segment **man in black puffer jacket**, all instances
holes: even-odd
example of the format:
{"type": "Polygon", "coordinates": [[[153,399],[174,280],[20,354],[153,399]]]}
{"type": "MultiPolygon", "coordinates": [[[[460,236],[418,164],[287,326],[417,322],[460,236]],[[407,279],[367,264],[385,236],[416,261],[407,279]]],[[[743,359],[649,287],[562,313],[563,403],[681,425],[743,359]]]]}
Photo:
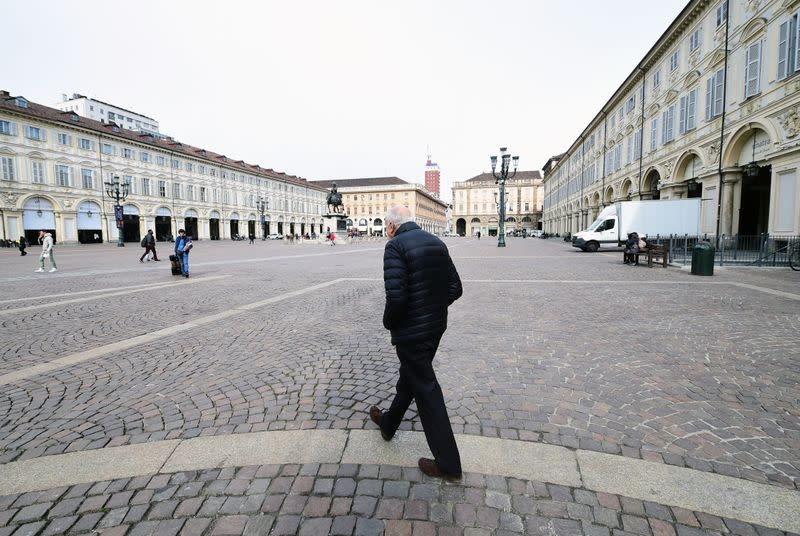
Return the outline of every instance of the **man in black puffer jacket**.
{"type": "Polygon", "coordinates": [[[420,458],[419,467],[426,475],[458,480],[462,473],[460,457],[450,423],[441,388],[436,378],[432,363],[441,338],[447,327],[447,307],[462,295],[461,281],[444,243],[415,224],[407,207],[399,206],[390,209],[384,220],[389,238],[384,254],[384,274],[386,302],[383,320],[384,327],[391,331],[391,343],[395,345],[400,364],[400,376],[396,386],[396,395],[389,410],[384,412],[374,405],[370,411],[370,418],[380,427],[382,436],[387,442],[395,434],[410,403],[415,400],[426,438],[434,459],[420,458]]]}

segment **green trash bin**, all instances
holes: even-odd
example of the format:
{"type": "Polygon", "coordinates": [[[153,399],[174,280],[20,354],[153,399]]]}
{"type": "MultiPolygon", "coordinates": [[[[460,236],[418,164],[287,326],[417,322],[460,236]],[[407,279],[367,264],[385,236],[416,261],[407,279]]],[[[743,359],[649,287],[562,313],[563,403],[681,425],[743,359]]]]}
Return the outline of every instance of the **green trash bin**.
{"type": "Polygon", "coordinates": [[[692,256],[691,273],[694,275],[709,276],[713,276],[715,253],[715,248],[710,242],[699,242],[693,247],[692,256]]]}

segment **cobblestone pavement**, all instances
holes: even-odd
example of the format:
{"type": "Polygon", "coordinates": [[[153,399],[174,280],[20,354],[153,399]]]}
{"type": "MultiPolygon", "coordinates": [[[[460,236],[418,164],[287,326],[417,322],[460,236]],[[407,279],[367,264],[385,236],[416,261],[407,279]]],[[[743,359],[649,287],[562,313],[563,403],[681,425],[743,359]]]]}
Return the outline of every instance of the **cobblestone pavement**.
{"type": "Polygon", "coordinates": [[[631,536],[635,535],[672,536],[728,535],[759,536],[784,535],[781,531],[707,514],[614,495],[531,481],[467,473],[461,483],[453,484],[426,477],[417,469],[383,465],[306,464],[253,466],[175,473],[99,482],[9,496],[0,496],[0,535],[84,533],[115,535],[295,535],[478,536],[542,535],[631,536]]]}
{"type": "MultiPolygon", "coordinates": [[[[34,275],[35,261],[0,249],[0,281],[5,289],[0,310],[0,375],[114,342],[175,326],[174,334],[0,386],[0,464],[54,454],[166,439],[284,429],[374,429],[365,412],[371,404],[386,404],[396,380],[397,359],[380,322],[383,305],[381,275],[382,241],[338,246],[199,242],[192,254],[192,277],[187,283],[143,292],[130,286],[178,283],[165,263],[138,264],[139,248],[63,247],[56,251],[59,273],[34,275]],[[337,285],[251,310],[248,304],[340,278],[337,285]],[[226,311],[236,314],[198,327],[179,329],[182,323],[226,311]],[[13,309],[91,296],[96,299],[13,313],[13,309]]],[[[451,252],[465,284],[465,296],[455,304],[435,363],[455,432],[555,444],[689,467],[795,489],[800,481],[800,349],[796,341],[800,320],[800,277],[788,270],[719,269],[713,278],[696,278],[681,270],[623,266],[618,254],[583,254],[556,240],[511,240],[504,251],[488,240],[450,239],[451,252]]],[[[285,466],[164,475],[0,498],[0,534],[77,532],[125,525],[129,534],[173,532],[231,534],[260,529],[252,533],[321,534],[341,528],[347,534],[476,534],[699,534],[703,533],[772,534],[741,523],[600,494],[539,483],[470,475],[460,487],[422,481],[414,471],[393,467],[285,466]]],[[[412,407],[403,429],[422,430],[412,407]]]]}

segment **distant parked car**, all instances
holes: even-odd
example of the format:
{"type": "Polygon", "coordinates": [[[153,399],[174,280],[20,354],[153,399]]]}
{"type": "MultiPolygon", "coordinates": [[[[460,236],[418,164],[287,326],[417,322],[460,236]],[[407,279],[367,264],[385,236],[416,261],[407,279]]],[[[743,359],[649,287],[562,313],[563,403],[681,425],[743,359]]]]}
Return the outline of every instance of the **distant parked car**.
{"type": "Polygon", "coordinates": [[[270,240],[281,240],[283,239],[283,235],[277,234],[269,234],[267,238],[270,240]]]}
{"type": "Polygon", "coordinates": [[[538,230],[534,230],[530,231],[531,236],[536,237],[541,237],[541,236],[543,232],[544,231],[536,229],[538,230]]]}

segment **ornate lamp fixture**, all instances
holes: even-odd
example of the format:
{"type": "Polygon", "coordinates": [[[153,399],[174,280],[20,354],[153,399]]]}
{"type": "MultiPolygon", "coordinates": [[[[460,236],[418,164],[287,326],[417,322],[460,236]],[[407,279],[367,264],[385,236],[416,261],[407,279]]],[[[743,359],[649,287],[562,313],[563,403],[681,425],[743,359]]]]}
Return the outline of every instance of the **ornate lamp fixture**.
{"type": "Polygon", "coordinates": [[[752,158],[751,162],[742,166],[742,169],[745,176],[749,178],[755,178],[759,175],[761,167],[756,163],[755,154],[756,137],[756,133],[754,131],[753,137],[752,154],[752,158]]]}

